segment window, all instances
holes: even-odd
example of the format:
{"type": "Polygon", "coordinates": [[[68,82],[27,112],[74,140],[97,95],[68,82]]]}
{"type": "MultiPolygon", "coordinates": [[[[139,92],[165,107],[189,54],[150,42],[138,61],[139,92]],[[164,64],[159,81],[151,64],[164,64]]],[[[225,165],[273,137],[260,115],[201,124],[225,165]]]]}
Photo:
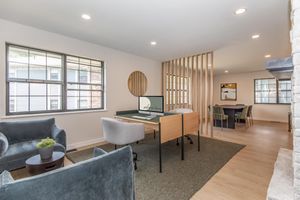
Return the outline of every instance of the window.
{"type": "Polygon", "coordinates": [[[15,45],[7,44],[7,114],[22,114],[66,111],[75,110],[98,109],[103,109],[103,61],[89,59],[66,55],[61,53],[57,53],[15,45]]]}
{"type": "Polygon", "coordinates": [[[166,93],[165,100],[166,104],[174,105],[176,104],[176,95],[181,97],[179,98],[177,98],[178,102],[177,101],[178,104],[187,105],[192,102],[187,102],[189,101],[187,100],[192,98],[187,96],[190,94],[191,86],[191,79],[188,77],[171,75],[167,75],[167,81],[168,81],[166,85],[166,93]],[[169,95],[171,95],[169,100],[169,95]],[[174,95],[172,97],[171,93],[172,94],[174,95]],[[180,86],[179,84],[180,82],[180,86]],[[170,104],[169,102],[170,100],[170,104]]]}
{"type": "Polygon", "coordinates": [[[291,103],[291,80],[286,80],[266,79],[256,79],[255,82],[255,103],[258,104],[287,104],[291,103]]]}
{"type": "Polygon", "coordinates": [[[98,61],[87,59],[71,56],[67,56],[67,107],[69,110],[86,109],[90,109],[97,108],[101,107],[103,99],[103,86],[102,82],[103,77],[102,76],[103,72],[102,63],[98,61]]]}
{"type": "Polygon", "coordinates": [[[292,91],[291,81],[289,80],[279,80],[278,83],[278,89],[279,103],[285,104],[287,103],[291,103],[291,98],[292,94],[291,89],[292,91]]]}

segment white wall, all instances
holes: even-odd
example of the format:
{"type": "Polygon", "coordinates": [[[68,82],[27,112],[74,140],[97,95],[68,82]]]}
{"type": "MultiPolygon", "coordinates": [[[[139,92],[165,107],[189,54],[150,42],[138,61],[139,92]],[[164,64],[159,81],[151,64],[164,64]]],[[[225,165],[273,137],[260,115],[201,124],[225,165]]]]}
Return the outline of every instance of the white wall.
{"type": "Polygon", "coordinates": [[[127,87],[127,82],[129,74],[136,70],[142,71],[147,76],[148,82],[148,86],[147,95],[161,95],[161,63],[156,61],[151,60],[108,48],[61,35],[10,22],[0,19],[0,25],[1,29],[0,34],[0,112],[1,120],[18,120],[21,118],[11,118],[7,119],[5,116],[5,64],[6,60],[5,55],[5,42],[59,52],[79,56],[104,60],[106,65],[106,91],[107,111],[104,112],[72,113],[57,115],[38,116],[22,118],[22,120],[38,119],[42,118],[55,117],[58,126],[66,130],[67,136],[67,141],[69,148],[72,148],[90,143],[101,141],[102,137],[100,122],[100,118],[104,116],[113,116],[116,110],[137,109],[137,98],[131,95],[127,87]]]}
{"type": "Polygon", "coordinates": [[[219,75],[215,76],[214,85],[214,103],[217,104],[237,104],[237,103],[249,105],[253,105],[253,115],[254,119],[259,120],[273,121],[282,122],[288,122],[288,113],[290,110],[290,105],[282,105],[254,104],[254,79],[265,78],[274,78],[268,71],[264,70],[264,71],[253,72],[251,73],[229,74],[219,75]],[[237,101],[220,101],[220,83],[237,83],[237,101]]]}

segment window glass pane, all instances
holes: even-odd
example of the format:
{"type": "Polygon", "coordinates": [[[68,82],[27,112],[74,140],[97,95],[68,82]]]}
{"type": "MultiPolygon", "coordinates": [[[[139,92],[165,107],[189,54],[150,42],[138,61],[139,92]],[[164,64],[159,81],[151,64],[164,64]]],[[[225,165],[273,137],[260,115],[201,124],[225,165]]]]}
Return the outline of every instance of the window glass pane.
{"type": "Polygon", "coordinates": [[[70,62],[75,63],[79,63],[79,58],[78,57],[68,56],[67,57],[67,62],[69,63],[70,62]]]}
{"type": "Polygon", "coordinates": [[[67,88],[68,86],[68,89],[79,89],[79,85],[77,84],[68,84],[67,88]]]}
{"type": "Polygon", "coordinates": [[[48,84],[48,88],[47,93],[48,91],[48,96],[61,96],[61,85],[59,84],[48,84]]]}
{"type": "Polygon", "coordinates": [[[11,108],[13,107],[13,112],[28,112],[29,110],[28,105],[29,107],[28,97],[24,97],[20,96],[21,97],[12,97],[9,99],[14,100],[9,102],[15,104],[13,105],[8,106],[11,108]]]}
{"type": "Polygon", "coordinates": [[[37,65],[30,65],[30,79],[45,80],[46,80],[46,68],[45,66],[37,65]]]}
{"type": "Polygon", "coordinates": [[[90,97],[91,95],[91,91],[80,91],[80,97],[90,97]]]}
{"type": "Polygon", "coordinates": [[[28,83],[24,83],[10,82],[9,85],[9,95],[12,96],[28,96],[29,94],[29,87],[28,83]]]}
{"type": "Polygon", "coordinates": [[[99,61],[91,60],[91,65],[94,66],[101,66],[101,62],[99,61]]]}
{"type": "Polygon", "coordinates": [[[102,73],[101,72],[101,68],[99,67],[91,67],[91,71],[94,72],[102,73]]]}
{"type": "Polygon", "coordinates": [[[8,51],[8,61],[11,62],[16,62],[21,63],[28,64],[29,57],[28,53],[28,49],[19,47],[15,47],[11,46],[8,49],[9,53],[8,51]]]}
{"type": "Polygon", "coordinates": [[[10,62],[9,64],[9,68],[8,70],[9,72],[8,76],[9,78],[13,78],[28,79],[28,64],[26,64],[10,62]]]}
{"type": "Polygon", "coordinates": [[[59,81],[63,80],[62,79],[61,74],[62,71],[61,68],[57,68],[49,67],[47,69],[48,74],[47,77],[48,80],[59,81]]]}
{"type": "Polygon", "coordinates": [[[58,54],[55,54],[47,53],[47,66],[56,67],[60,68],[61,66],[62,68],[62,56],[58,54]]]}
{"type": "Polygon", "coordinates": [[[30,83],[30,96],[46,96],[46,84],[32,83],[30,83]]]}
{"type": "Polygon", "coordinates": [[[92,99],[92,108],[101,108],[101,96],[93,96],[92,99]]]}
{"type": "Polygon", "coordinates": [[[87,109],[91,108],[91,104],[90,106],[91,102],[91,97],[80,97],[80,99],[79,103],[80,109],[87,109]]]}
{"type": "Polygon", "coordinates": [[[48,97],[48,110],[60,110],[61,108],[61,99],[58,97],[48,97]]]}
{"type": "Polygon", "coordinates": [[[79,101],[79,97],[68,97],[67,100],[67,109],[70,110],[79,109],[79,103],[78,105],[79,101]]]}
{"type": "Polygon", "coordinates": [[[30,99],[30,111],[45,111],[46,109],[46,96],[38,96],[40,97],[31,96],[30,99]]]}
{"type": "Polygon", "coordinates": [[[80,85],[80,89],[83,90],[91,90],[91,85],[80,85]]]}
{"type": "Polygon", "coordinates": [[[73,90],[70,91],[70,90],[67,92],[67,96],[70,97],[79,97],[79,91],[73,90]]]}
{"type": "Polygon", "coordinates": [[[80,71],[79,74],[79,82],[84,83],[90,83],[90,73],[86,71],[80,71]]]}
{"type": "Polygon", "coordinates": [[[90,65],[91,64],[90,59],[88,59],[80,58],[79,60],[80,64],[90,65]]]}
{"type": "Polygon", "coordinates": [[[46,64],[46,53],[42,51],[40,51],[30,50],[29,53],[30,57],[29,61],[31,65],[41,65],[45,66],[46,64]]]}

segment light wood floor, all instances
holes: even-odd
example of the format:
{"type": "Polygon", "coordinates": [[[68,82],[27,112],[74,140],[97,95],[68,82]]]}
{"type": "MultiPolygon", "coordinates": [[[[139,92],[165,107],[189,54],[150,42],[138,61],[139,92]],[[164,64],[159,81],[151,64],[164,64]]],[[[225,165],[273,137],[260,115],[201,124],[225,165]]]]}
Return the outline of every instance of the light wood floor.
{"type": "Polygon", "coordinates": [[[215,129],[215,138],[223,140],[248,145],[238,153],[215,175],[190,199],[194,200],[265,200],[267,189],[273,170],[274,163],[276,159],[279,148],[282,147],[292,149],[292,135],[287,130],[287,124],[282,123],[262,122],[255,122],[255,125],[245,130],[241,125],[235,130],[225,130],[215,129]]]}
{"type": "MultiPolygon", "coordinates": [[[[265,200],[267,189],[273,170],[273,166],[276,159],[279,148],[282,147],[292,149],[292,136],[287,130],[287,124],[267,122],[255,122],[254,126],[247,129],[240,125],[236,130],[231,130],[225,129],[222,131],[218,128],[215,129],[215,138],[222,140],[248,145],[238,153],[214,176],[190,199],[195,200],[265,200]]],[[[17,179],[29,176],[26,169],[12,171],[13,178],[17,179]]],[[[71,164],[70,160],[65,159],[65,165],[71,164]]]]}

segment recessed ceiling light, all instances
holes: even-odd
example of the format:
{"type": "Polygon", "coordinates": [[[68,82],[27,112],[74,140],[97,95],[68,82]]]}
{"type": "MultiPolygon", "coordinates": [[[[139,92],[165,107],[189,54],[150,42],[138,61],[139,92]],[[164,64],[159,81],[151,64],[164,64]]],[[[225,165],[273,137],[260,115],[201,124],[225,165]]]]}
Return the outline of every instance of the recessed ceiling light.
{"type": "Polygon", "coordinates": [[[260,38],[260,35],[258,34],[254,34],[253,36],[252,34],[252,39],[256,39],[260,38]]]}
{"type": "Polygon", "coordinates": [[[223,71],[226,73],[229,73],[229,71],[227,70],[223,71]]]}
{"type": "Polygon", "coordinates": [[[246,12],[246,9],[244,8],[240,8],[236,10],[235,13],[236,15],[240,15],[246,12]]]}
{"type": "Polygon", "coordinates": [[[272,55],[268,54],[263,57],[267,58],[270,58],[271,56],[272,55]]]}
{"type": "Polygon", "coordinates": [[[153,46],[157,45],[157,42],[156,41],[152,41],[150,42],[151,46],[153,46]]]}
{"type": "Polygon", "coordinates": [[[81,17],[86,20],[90,20],[91,18],[91,16],[87,14],[82,14],[81,17]]]}

